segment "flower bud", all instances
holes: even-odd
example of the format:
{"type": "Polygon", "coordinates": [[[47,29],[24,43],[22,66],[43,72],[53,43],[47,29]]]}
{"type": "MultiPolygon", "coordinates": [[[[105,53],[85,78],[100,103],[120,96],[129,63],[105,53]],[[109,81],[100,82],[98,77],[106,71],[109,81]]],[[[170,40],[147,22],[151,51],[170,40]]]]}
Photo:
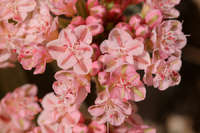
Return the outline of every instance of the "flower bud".
{"type": "Polygon", "coordinates": [[[85,23],[85,20],[80,16],[76,16],[78,17],[74,17],[71,22],[71,24],[76,25],[76,26],[81,25],[85,23]]]}
{"type": "Polygon", "coordinates": [[[140,16],[139,15],[135,15],[134,17],[133,15],[129,21],[129,25],[135,29],[138,28],[142,20],[140,16]]]}
{"type": "Polygon", "coordinates": [[[145,20],[146,24],[147,24],[152,28],[161,23],[162,19],[162,15],[160,11],[161,10],[153,9],[155,10],[150,10],[152,11],[148,12],[145,18],[145,20]]]}
{"type": "Polygon", "coordinates": [[[90,10],[90,15],[93,16],[100,17],[100,18],[104,17],[104,16],[106,12],[106,10],[103,6],[99,5],[99,6],[92,7],[90,10]]]}
{"type": "Polygon", "coordinates": [[[93,16],[88,16],[86,19],[86,24],[95,24],[93,23],[98,24],[102,24],[103,22],[104,21],[100,18],[93,16]]]}
{"type": "Polygon", "coordinates": [[[135,34],[138,38],[138,36],[147,37],[145,36],[149,33],[149,29],[147,25],[143,25],[139,26],[136,30],[135,34]]]}
{"type": "Polygon", "coordinates": [[[94,76],[100,71],[102,66],[101,63],[100,63],[97,61],[96,61],[92,63],[92,69],[90,73],[93,77],[94,76]]]}

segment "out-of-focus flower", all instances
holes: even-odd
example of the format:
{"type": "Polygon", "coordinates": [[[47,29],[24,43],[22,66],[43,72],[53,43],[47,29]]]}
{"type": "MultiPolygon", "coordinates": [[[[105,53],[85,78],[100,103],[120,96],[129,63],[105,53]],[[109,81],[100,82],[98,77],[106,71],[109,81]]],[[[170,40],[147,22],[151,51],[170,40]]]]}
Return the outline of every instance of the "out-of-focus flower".
{"type": "Polygon", "coordinates": [[[33,122],[34,118],[41,110],[41,109],[38,103],[37,104],[37,99],[36,95],[37,91],[37,87],[35,85],[27,84],[18,88],[17,87],[13,93],[8,93],[1,101],[0,108],[0,130],[4,133],[11,132],[15,133],[14,132],[20,133],[26,131],[32,127],[33,122]]]}
{"type": "Polygon", "coordinates": [[[11,18],[16,21],[21,22],[25,20],[28,15],[28,13],[29,13],[35,9],[36,5],[36,1],[34,0],[1,0],[0,7],[0,21],[5,20],[11,19],[11,18]]]}

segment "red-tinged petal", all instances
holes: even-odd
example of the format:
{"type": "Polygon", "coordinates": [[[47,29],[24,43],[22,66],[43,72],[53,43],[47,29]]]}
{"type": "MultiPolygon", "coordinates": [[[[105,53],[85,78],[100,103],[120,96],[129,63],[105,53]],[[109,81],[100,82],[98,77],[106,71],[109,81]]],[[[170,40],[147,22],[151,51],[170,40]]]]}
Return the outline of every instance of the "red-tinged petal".
{"type": "Polygon", "coordinates": [[[173,56],[169,58],[168,61],[169,65],[169,69],[173,71],[179,71],[181,69],[182,63],[181,59],[180,59],[176,57],[173,57],[173,56]]]}
{"type": "Polygon", "coordinates": [[[116,58],[110,55],[106,55],[108,54],[104,55],[103,55],[100,57],[102,62],[106,65],[106,72],[111,72],[115,70],[120,66],[124,64],[124,60],[121,58],[116,57],[116,58]]]}
{"type": "Polygon", "coordinates": [[[120,47],[126,46],[126,43],[133,40],[129,33],[125,31],[118,28],[113,29],[111,32],[110,31],[109,38],[108,39],[113,41],[117,43],[120,47]]]}
{"type": "Polygon", "coordinates": [[[137,40],[131,40],[133,41],[129,41],[126,43],[127,53],[127,54],[136,56],[141,55],[144,51],[144,45],[141,41],[137,40]]]}
{"type": "Polygon", "coordinates": [[[132,107],[130,103],[127,101],[121,101],[121,99],[112,99],[113,103],[114,103],[119,107],[121,112],[127,115],[131,115],[132,111],[132,107]]]}
{"type": "Polygon", "coordinates": [[[92,34],[88,28],[87,26],[83,25],[79,26],[74,29],[75,34],[77,38],[80,42],[83,42],[87,44],[91,44],[92,42],[92,34]]]}
{"type": "Polygon", "coordinates": [[[7,20],[13,17],[14,14],[13,14],[12,10],[10,10],[6,7],[5,6],[3,3],[1,6],[0,4],[0,21],[5,20],[7,20]]]}
{"type": "Polygon", "coordinates": [[[86,98],[88,93],[85,88],[80,88],[78,91],[78,95],[76,100],[75,103],[77,105],[78,109],[82,103],[86,98]]]}
{"type": "Polygon", "coordinates": [[[48,94],[43,98],[42,103],[41,103],[44,109],[49,110],[53,109],[55,105],[57,105],[59,102],[58,96],[57,98],[54,93],[50,93],[48,94]]]}
{"type": "Polygon", "coordinates": [[[126,117],[122,112],[115,110],[111,111],[113,112],[108,112],[107,115],[107,120],[111,125],[116,126],[120,126],[124,121],[126,117]]]}
{"type": "Polygon", "coordinates": [[[64,54],[60,55],[62,56],[57,57],[57,62],[59,67],[63,69],[67,69],[66,70],[73,67],[76,63],[77,65],[77,61],[78,61],[75,57],[73,53],[69,50],[67,49],[64,54]]]}
{"type": "Polygon", "coordinates": [[[88,112],[93,116],[97,117],[105,113],[105,105],[99,104],[101,105],[95,105],[91,106],[88,108],[88,112]]]}
{"type": "Polygon", "coordinates": [[[80,44],[82,45],[78,45],[80,46],[76,49],[78,53],[77,58],[79,58],[79,56],[85,59],[87,59],[91,58],[91,57],[93,54],[93,50],[91,46],[89,45],[87,45],[83,43],[80,44]]]}
{"type": "Polygon", "coordinates": [[[148,52],[144,52],[142,55],[134,57],[134,63],[136,70],[146,70],[149,65],[151,64],[151,60],[150,56],[148,52]]]}
{"type": "Polygon", "coordinates": [[[66,78],[73,79],[74,77],[74,72],[71,70],[62,70],[57,72],[56,72],[55,76],[54,76],[56,80],[65,80],[66,78]]]}
{"type": "Polygon", "coordinates": [[[34,72],[35,75],[40,74],[41,74],[45,71],[46,67],[46,62],[45,62],[38,64],[35,69],[34,72]]]}
{"type": "Polygon", "coordinates": [[[67,48],[63,47],[63,43],[62,43],[58,40],[54,40],[50,42],[47,44],[48,51],[52,57],[52,58],[56,59],[60,57],[59,56],[63,54],[66,50],[66,49],[67,48]]]}
{"type": "Polygon", "coordinates": [[[89,24],[87,25],[92,34],[92,36],[95,36],[103,32],[104,31],[104,27],[100,24],[89,24]]]}
{"type": "Polygon", "coordinates": [[[101,52],[105,54],[106,53],[113,55],[119,55],[119,51],[120,47],[117,45],[118,44],[114,42],[109,40],[106,40],[102,42],[100,46],[100,48],[101,52]]]}
{"type": "Polygon", "coordinates": [[[137,102],[140,101],[144,100],[146,96],[146,89],[142,84],[141,86],[137,86],[132,88],[133,98],[133,100],[137,102]]]}
{"type": "Polygon", "coordinates": [[[81,113],[78,111],[74,111],[72,112],[66,113],[62,122],[63,122],[68,125],[75,125],[79,122],[81,117],[81,113]]]}
{"type": "Polygon", "coordinates": [[[106,91],[101,91],[103,92],[98,93],[98,96],[95,101],[95,104],[101,104],[105,103],[108,99],[108,93],[107,95],[106,91]]]}
{"type": "Polygon", "coordinates": [[[78,74],[88,74],[91,69],[92,63],[91,59],[84,59],[80,60],[77,60],[77,62],[74,66],[73,69],[74,67],[74,72],[78,74]]]}
{"type": "Polygon", "coordinates": [[[74,46],[74,44],[78,41],[76,36],[75,33],[74,33],[72,28],[68,27],[64,29],[60,32],[59,36],[59,40],[63,43],[61,44],[65,44],[69,47],[70,46],[74,46]]]}
{"type": "Polygon", "coordinates": [[[170,87],[171,83],[172,83],[171,80],[166,79],[162,79],[158,76],[156,76],[153,80],[153,84],[155,88],[157,88],[162,91],[163,91],[170,87]]]}

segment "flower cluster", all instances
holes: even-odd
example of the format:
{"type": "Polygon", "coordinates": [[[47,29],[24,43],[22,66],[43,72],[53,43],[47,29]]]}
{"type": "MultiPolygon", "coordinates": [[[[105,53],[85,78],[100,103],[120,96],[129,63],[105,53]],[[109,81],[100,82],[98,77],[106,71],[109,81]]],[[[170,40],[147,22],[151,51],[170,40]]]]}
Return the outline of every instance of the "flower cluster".
{"type": "Polygon", "coordinates": [[[32,121],[36,118],[35,117],[41,110],[40,105],[39,107],[37,96],[36,98],[37,92],[37,87],[34,85],[28,84],[26,84],[16,89],[11,93],[7,93],[7,94],[0,102],[0,131],[3,133],[22,133],[29,130],[34,126],[34,122],[32,121]]]}
{"type": "Polygon", "coordinates": [[[36,98],[36,87],[32,85],[25,85],[8,94],[2,99],[0,107],[0,132],[5,133],[17,132],[22,133],[26,132],[31,133],[104,133],[109,130],[112,133],[130,133],[134,132],[149,133],[155,133],[156,130],[144,124],[141,117],[137,113],[137,108],[135,103],[144,100],[146,96],[146,86],[152,86],[161,90],[165,90],[180,83],[181,78],[178,72],[181,67],[181,50],[186,44],[186,37],[182,31],[182,23],[175,19],[179,16],[179,12],[174,7],[181,2],[178,0],[84,0],[2,0],[0,3],[0,68],[13,67],[15,62],[18,61],[26,71],[35,68],[34,74],[40,74],[44,72],[46,68],[46,64],[55,61],[61,70],[55,73],[55,81],[52,87],[54,91],[48,94],[40,101],[43,109],[37,119],[37,124],[33,124],[34,116],[41,111],[36,98]],[[95,105],[89,106],[88,111],[91,115],[86,117],[80,109],[85,99],[92,89],[96,90],[97,97],[95,101],[95,105]],[[136,6],[138,4],[142,5],[141,11],[131,16],[126,16],[124,12],[130,4],[136,6]],[[91,87],[90,82],[96,83],[96,89],[91,87]]]}

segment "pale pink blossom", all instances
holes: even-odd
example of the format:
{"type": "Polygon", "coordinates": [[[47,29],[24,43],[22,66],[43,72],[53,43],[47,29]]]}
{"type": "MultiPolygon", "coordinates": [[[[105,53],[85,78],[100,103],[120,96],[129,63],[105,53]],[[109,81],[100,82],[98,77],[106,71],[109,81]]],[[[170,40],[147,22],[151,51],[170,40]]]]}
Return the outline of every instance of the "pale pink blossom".
{"type": "Polygon", "coordinates": [[[110,98],[107,93],[108,92],[104,91],[100,93],[99,93],[97,98],[95,101],[95,105],[89,107],[88,111],[94,118],[97,122],[101,124],[107,122],[109,122],[111,125],[118,126],[122,124],[127,116],[131,114],[132,110],[131,104],[127,101],[121,101],[120,99],[114,98],[110,98]]]}
{"type": "Polygon", "coordinates": [[[16,60],[16,52],[17,52],[19,47],[23,41],[22,40],[21,35],[25,34],[24,33],[23,29],[20,24],[17,24],[15,25],[6,21],[2,21],[1,23],[0,21],[0,66],[1,68],[6,67],[11,67],[15,65],[13,64],[16,60]]]}
{"type": "Polygon", "coordinates": [[[186,37],[182,31],[182,25],[179,21],[175,20],[167,20],[169,21],[164,21],[163,23],[153,30],[151,38],[152,41],[154,46],[154,49],[158,48],[164,53],[168,55],[168,56],[174,53],[178,50],[181,50],[186,44],[186,37]]]}
{"type": "Polygon", "coordinates": [[[46,43],[57,38],[58,36],[58,19],[56,16],[53,20],[53,18],[50,13],[49,9],[47,5],[44,1],[40,1],[38,4],[37,11],[36,9],[32,16],[32,17],[26,21],[25,20],[26,28],[26,33],[24,41],[26,41],[23,43],[37,43],[35,44],[42,43],[46,43]]]}
{"type": "Polygon", "coordinates": [[[38,124],[41,125],[54,123],[64,116],[69,110],[68,105],[67,107],[63,101],[63,98],[59,98],[58,96],[54,95],[54,93],[50,93],[48,94],[43,98],[42,103],[43,110],[40,115],[38,119],[38,124]]]}
{"type": "Polygon", "coordinates": [[[104,54],[102,58],[103,63],[105,63],[106,67],[106,71],[110,71],[109,72],[114,70],[118,67],[124,64],[134,64],[133,56],[138,56],[142,54],[144,50],[144,44],[140,41],[131,37],[130,34],[125,31],[121,30],[122,29],[115,28],[110,32],[108,40],[103,41],[100,46],[101,52],[104,54]]]}
{"type": "Polygon", "coordinates": [[[36,5],[36,1],[34,0],[1,0],[0,7],[0,21],[5,20],[11,19],[11,18],[16,21],[21,22],[25,20],[28,15],[28,13],[29,13],[35,9],[36,5]]]}
{"type": "Polygon", "coordinates": [[[84,101],[87,95],[90,91],[90,77],[85,75],[79,75],[75,73],[74,72],[69,70],[70,71],[60,70],[62,71],[58,71],[55,75],[56,80],[53,85],[53,88],[56,94],[62,97],[66,100],[69,105],[70,106],[74,105],[75,106],[78,108],[79,108],[80,104],[84,101]]]}
{"type": "MultiPolygon", "coordinates": [[[[140,101],[145,99],[146,94],[146,90],[142,82],[141,80],[140,82],[140,76],[136,71],[133,65],[123,65],[115,70],[115,71],[109,74],[103,74],[99,73],[99,80],[102,85],[107,87],[110,91],[110,96],[113,98],[120,98],[123,100],[129,100],[140,101]],[[106,81],[107,82],[102,82],[102,81],[106,81]]],[[[103,71],[102,73],[104,73],[103,71]]]]}
{"type": "Polygon", "coordinates": [[[147,51],[143,51],[145,52],[141,55],[139,56],[134,56],[134,66],[136,70],[146,70],[149,65],[151,65],[151,60],[150,55],[147,51]]]}
{"type": "Polygon", "coordinates": [[[39,126],[41,127],[42,133],[49,133],[51,130],[51,133],[74,133],[72,129],[78,126],[81,127],[81,117],[82,117],[80,112],[72,107],[67,106],[66,101],[64,101],[64,99],[58,96],[54,95],[54,93],[49,93],[44,97],[42,101],[42,105],[44,110],[42,112],[39,116],[38,121],[39,126]]]}
{"type": "Polygon", "coordinates": [[[161,11],[165,18],[177,18],[179,15],[179,11],[174,8],[175,6],[179,4],[181,0],[146,0],[146,2],[149,6],[150,5],[151,8],[153,8],[161,10],[161,11]]]}
{"type": "Polygon", "coordinates": [[[91,69],[92,60],[91,59],[93,52],[93,50],[91,46],[90,45],[92,41],[92,35],[88,28],[86,26],[82,25],[73,29],[69,27],[63,29],[59,35],[59,38],[50,42],[47,44],[48,50],[53,59],[57,60],[57,63],[60,68],[67,70],[73,68],[74,72],[78,73],[79,74],[88,74],[91,69]]]}
{"type": "Polygon", "coordinates": [[[179,73],[177,72],[180,70],[182,62],[181,61],[179,57],[171,56],[167,61],[163,60],[158,60],[148,67],[145,72],[144,79],[145,84],[149,85],[153,85],[154,87],[159,89],[160,90],[165,90],[170,87],[173,86],[178,85],[180,82],[181,78],[179,73]],[[151,75],[154,74],[155,76],[151,75]]]}
{"type": "Polygon", "coordinates": [[[19,61],[22,65],[25,70],[32,70],[30,69],[35,68],[34,74],[40,74],[44,72],[46,68],[46,62],[47,64],[50,60],[51,62],[51,58],[46,48],[42,45],[39,45],[32,44],[28,45],[24,45],[23,48],[22,46],[19,52],[18,59],[19,61]]]}

